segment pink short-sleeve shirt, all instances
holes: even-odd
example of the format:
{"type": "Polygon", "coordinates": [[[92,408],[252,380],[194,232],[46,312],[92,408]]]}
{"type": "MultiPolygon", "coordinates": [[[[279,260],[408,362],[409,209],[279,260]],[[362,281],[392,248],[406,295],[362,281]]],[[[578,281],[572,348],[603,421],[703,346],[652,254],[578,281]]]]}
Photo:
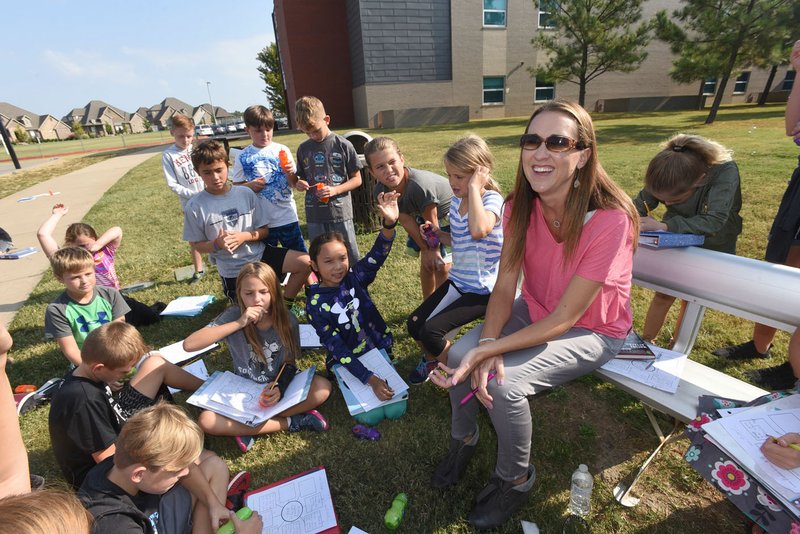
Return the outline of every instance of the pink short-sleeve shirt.
{"type": "MultiPolygon", "coordinates": [[[[535,322],[547,316],[555,310],[571,279],[576,275],[602,284],[600,292],[574,326],[587,329],[613,338],[625,338],[631,326],[632,316],[630,305],[633,247],[633,237],[630,218],[623,210],[595,210],[585,224],[575,251],[569,263],[565,265],[563,257],[564,245],[555,240],[541,214],[540,200],[536,197],[525,238],[525,250],[522,267],[523,271],[522,296],[528,305],[531,321],[535,322]]],[[[513,206],[505,211],[504,226],[507,225],[513,206]]]]}

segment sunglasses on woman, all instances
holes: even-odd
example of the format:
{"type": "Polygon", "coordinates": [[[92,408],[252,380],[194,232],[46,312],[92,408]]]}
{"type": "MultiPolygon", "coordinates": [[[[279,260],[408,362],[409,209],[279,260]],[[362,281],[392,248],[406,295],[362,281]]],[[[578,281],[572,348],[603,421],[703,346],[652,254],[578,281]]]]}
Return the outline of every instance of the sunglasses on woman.
{"type": "Polygon", "coordinates": [[[523,134],[520,139],[520,147],[525,150],[536,150],[544,142],[545,146],[548,151],[556,153],[561,152],[565,152],[575,148],[580,150],[585,148],[584,143],[576,141],[568,137],[559,135],[552,135],[544,139],[537,134],[523,134]]]}

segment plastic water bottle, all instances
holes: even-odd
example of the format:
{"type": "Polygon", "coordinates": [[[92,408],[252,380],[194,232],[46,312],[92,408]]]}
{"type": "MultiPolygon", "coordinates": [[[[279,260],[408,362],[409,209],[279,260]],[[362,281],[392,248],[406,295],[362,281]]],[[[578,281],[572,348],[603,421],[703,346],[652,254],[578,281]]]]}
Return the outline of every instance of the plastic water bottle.
{"type": "Polygon", "coordinates": [[[569,508],[570,513],[583,518],[589,515],[591,507],[591,495],[593,487],[593,479],[585,464],[580,464],[578,469],[573,473],[571,481],[571,490],[569,508]]]}
{"type": "MultiPolygon", "coordinates": [[[[216,534],[234,534],[235,530],[234,522],[228,521],[216,530],[216,534]]],[[[245,506],[236,512],[236,514],[241,520],[245,521],[249,519],[252,515],[252,511],[249,507],[245,506]]]]}
{"type": "Polygon", "coordinates": [[[281,167],[285,172],[288,167],[289,167],[290,162],[289,157],[285,150],[281,149],[279,153],[279,158],[281,167]]]}
{"type": "Polygon", "coordinates": [[[407,497],[405,493],[399,493],[394,499],[391,506],[387,511],[384,518],[385,526],[392,531],[398,528],[403,518],[406,505],[407,505],[407,497]]]}

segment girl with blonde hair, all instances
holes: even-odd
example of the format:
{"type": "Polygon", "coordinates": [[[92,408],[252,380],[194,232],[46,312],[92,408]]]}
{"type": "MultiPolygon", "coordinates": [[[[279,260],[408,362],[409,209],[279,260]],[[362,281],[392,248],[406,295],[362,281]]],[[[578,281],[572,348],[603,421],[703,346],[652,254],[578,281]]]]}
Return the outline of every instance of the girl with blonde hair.
{"type": "MultiPolygon", "coordinates": [[[[295,317],[288,311],[275,271],[264,262],[246,263],[239,272],[236,282],[237,305],[231,306],[207,326],[191,334],[184,342],[184,349],[188,351],[199,350],[217,341],[226,340],[233,361],[234,373],[266,385],[261,398],[262,405],[272,406],[280,400],[297,372],[296,361],[300,354],[299,326],[295,317]]],[[[211,411],[201,412],[198,425],[208,434],[236,437],[237,444],[243,452],[249,451],[256,435],[283,431],[296,432],[304,429],[319,431],[328,430],[328,421],[315,409],[328,399],[331,389],[330,381],[315,375],[306,399],[277,416],[255,427],[244,425],[211,411]]]]}

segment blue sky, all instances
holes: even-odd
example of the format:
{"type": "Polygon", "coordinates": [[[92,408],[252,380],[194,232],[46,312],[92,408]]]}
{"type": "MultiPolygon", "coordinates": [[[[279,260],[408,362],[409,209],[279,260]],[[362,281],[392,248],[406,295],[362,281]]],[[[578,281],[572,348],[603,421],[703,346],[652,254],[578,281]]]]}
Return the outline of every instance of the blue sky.
{"type": "Polygon", "coordinates": [[[229,111],[243,111],[248,105],[266,102],[255,56],[265,46],[274,40],[271,0],[242,0],[232,3],[204,0],[181,1],[165,0],[146,2],[140,0],[114,1],[22,0],[3,4],[3,45],[0,49],[2,72],[0,99],[38,114],[50,114],[60,118],[72,109],[97,98],[131,113],[141,106],[152,106],[170,95],[195,106],[209,101],[206,82],[210,81],[211,101],[229,111]]]}

